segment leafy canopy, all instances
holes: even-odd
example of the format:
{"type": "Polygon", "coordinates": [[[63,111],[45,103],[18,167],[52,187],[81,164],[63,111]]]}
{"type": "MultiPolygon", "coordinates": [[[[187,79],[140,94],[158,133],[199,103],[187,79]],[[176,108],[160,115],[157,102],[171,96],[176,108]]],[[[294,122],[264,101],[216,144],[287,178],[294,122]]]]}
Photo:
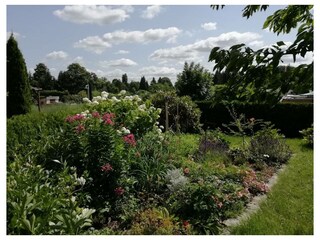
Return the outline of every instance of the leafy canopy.
{"type": "MultiPolygon", "coordinates": [[[[226,50],[216,47],[212,49],[209,57],[209,61],[215,62],[214,71],[219,72],[226,71],[234,77],[227,79],[226,88],[222,88],[226,94],[233,94],[237,100],[245,100],[255,102],[262,102],[275,103],[289,90],[295,88],[297,84],[304,85],[304,89],[313,89],[313,61],[308,64],[301,64],[292,70],[287,72],[278,67],[283,63],[283,59],[292,57],[293,62],[297,62],[297,57],[305,57],[307,53],[313,52],[313,30],[314,24],[312,10],[314,6],[304,5],[290,5],[282,9],[276,11],[265,20],[263,27],[277,34],[287,34],[294,29],[298,27],[295,41],[291,45],[287,46],[283,41],[279,41],[271,46],[255,50],[243,44],[238,44],[233,46],[226,50]]],[[[242,16],[248,18],[258,11],[265,11],[269,5],[247,5],[243,10],[242,16]]],[[[211,7],[218,10],[222,6],[212,5],[211,7]]]]}

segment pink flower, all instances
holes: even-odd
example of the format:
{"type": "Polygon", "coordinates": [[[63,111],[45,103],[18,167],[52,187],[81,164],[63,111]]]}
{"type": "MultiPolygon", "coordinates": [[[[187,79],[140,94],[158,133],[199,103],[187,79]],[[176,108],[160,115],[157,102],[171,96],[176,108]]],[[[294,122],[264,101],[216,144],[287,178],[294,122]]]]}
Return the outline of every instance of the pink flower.
{"type": "Polygon", "coordinates": [[[113,117],[114,119],[115,115],[114,113],[105,113],[102,117],[103,120],[105,124],[110,125],[114,125],[113,121],[112,120],[113,117]]]}
{"type": "Polygon", "coordinates": [[[108,172],[113,170],[113,167],[108,163],[107,163],[101,167],[101,171],[108,172]]]}
{"type": "Polygon", "coordinates": [[[92,117],[95,118],[100,118],[100,116],[99,112],[92,112],[92,117]]]}
{"type": "Polygon", "coordinates": [[[125,136],[124,135],[123,139],[126,143],[132,146],[136,146],[136,142],[133,134],[129,134],[125,136]]]}
{"type": "Polygon", "coordinates": [[[67,122],[71,123],[75,121],[73,116],[66,116],[68,117],[64,120],[67,122]]]}
{"type": "Polygon", "coordinates": [[[78,134],[84,131],[85,129],[85,127],[81,124],[80,124],[75,128],[77,129],[75,129],[78,134]]]}
{"type": "Polygon", "coordinates": [[[121,196],[125,191],[122,187],[118,187],[114,190],[116,192],[114,193],[118,196],[121,196]]]}
{"type": "Polygon", "coordinates": [[[183,171],[185,175],[188,175],[190,172],[189,168],[185,168],[183,171]]]}

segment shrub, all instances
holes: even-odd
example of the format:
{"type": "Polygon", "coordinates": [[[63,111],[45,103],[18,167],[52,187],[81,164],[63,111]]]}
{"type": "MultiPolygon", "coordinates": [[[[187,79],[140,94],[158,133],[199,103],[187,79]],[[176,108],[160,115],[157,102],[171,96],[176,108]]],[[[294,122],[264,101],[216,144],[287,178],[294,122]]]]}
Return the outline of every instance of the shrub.
{"type": "Polygon", "coordinates": [[[168,157],[168,149],[166,144],[163,140],[163,136],[158,132],[148,132],[143,138],[138,141],[136,151],[136,159],[131,164],[131,173],[137,180],[137,189],[152,192],[157,192],[163,188],[165,183],[164,178],[167,170],[170,166],[167,161],[168,157]]]}
{"type": "Polygon", "coordinates": [[[151,100],[155,107],[162,109],[160,116],[160,120],[159,121],[161,125],[166,126],[165,106],[167,101],[168,107],[169,128],[177,132],[181,132],[198,133],[201,128],[200,121],[200,117],[201,113],[194,102],[192,102],[191,98],[187,96],[182,97],[178,97],[175,92],[159,92],[152,95],[151,100]]]}
{"type": "Polygon", "coordinates": [[[301,135],[302,133],[303,139],[306,143],[309,146],[313,148],[313,142],[314,136],[313,129],[313,125],[312,123],[311,127],[300,131],[301,135]]]}
{"type": "Polygon", "coordinates": [[[254,135],[249,144],[248,150],[249,152],[249,160],[254,163],[260,162],[264,162],[269,165],[273,165],[282,164],[288,161],[292,154],[288,146],[285,142],[283,136],[279,135],[277,129],[266,128],[259,131],[254,135]]]}
{"type": "Polygon", "coordinates": [[[170,235],[179,234],[179,226],[175,217],[171,216],[166,208],[149,208],[137,214],[131,227],[127,232],[127,234],[138,235],[170,235]]]}
{"type": "MultiPolygon", "coordinates": [[[[237,112],[245,114],[248,118],[263,119],[272,122],[276,128],[281,130],[281,133],[288,137],[300,137],[299,130],[307,128],[313,123],[313,104],[304,104],[280,103],[273,106],[265,104],[241,103],[234,103],[232,104],[237,112]]],[[[210,127],[212,129],[219,127],[223,129],[222,123],[228,123],[233,120],[225,106],[231,106],[231,104],[220,103],[212,106],[212,102],[203,101],[201,102],[196,102],[202,113],[201,116],[201,122],[204,126],[204,128],[210,127]]]]}
{"type": "Polygon", "coordinates": [[[88,106],[89,110],[93,111],[104,112],[111,112],[115,114],[115,124],[118,124],[118,126],[123,126],[130,129],[135,135],[139,137],[148,132],[152,130],[156,125],[161,109],[158,109],[153,106],[150,101],[144,102],[138,95],[130,96],[125,96],[126,92],[123,90],[117,95],[110,98],[109,93],[103,92],[102,91],[101,96],[94,97],[91,103],[88,99],[84,99],[89,103],[88,106]]]}
{"type": "Polygon", "coordinates": [[[199,147],[195,154],[195,158],[198,160],[202,160],[204,159],[206,154],[209,152],[211,156],[216,155],[214,156],[223,155],[227,155],[227,153],[229,149],[229,145],[227,141],[223,139],[221,133],[218,131],[206,131],[201,137],[199,143],[199,147]]]}
{"type": "Polygon", "coordinates": [[[50,171],[46,170],[40,166],[33,163],[32,159],[29,155],[26,161],[18,156],[13,163],[8,164],[7,187],[7,234],[81,234],[92,224],[91,216],[95,209],[82,208],[79,204],[75,192],[81,190],[85,184],[85,179],[77,175],[74,168],[67,167],[66,164],[61,165],[62,169],[57,175],[50,171]]]}
{"type": "Polygon", "coordinates": [[[171,192],[174,192],[185,187],[188,182],[188,178],[184,176],[181,169],[172,169],[168,170],[165,177],[167,182],[167,186],[171,192]]]}

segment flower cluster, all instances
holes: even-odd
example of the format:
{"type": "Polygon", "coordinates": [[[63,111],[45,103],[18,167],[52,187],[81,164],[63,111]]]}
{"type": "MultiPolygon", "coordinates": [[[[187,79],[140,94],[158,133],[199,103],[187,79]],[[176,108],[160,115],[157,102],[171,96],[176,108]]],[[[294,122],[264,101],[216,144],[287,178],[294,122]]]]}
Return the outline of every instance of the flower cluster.
{"type": "Polygon", "coordinates": [[[73,116],[66,116],[68,117],[64,120],[67,122],[72,123],[76,121],[80,121],[84,119],[86,117],[82,114],[77,114],[73,116]]]}
{"type": "Polygon", "coordinates": [[[136,146],[136,142],[133,134],[129,134],[123,137],[124,142],[131,146],[136,146]]]}
{"type": "Polygon", "coordinates": [[[112,168],[111,164],[107,163],[101,167],[101,171],[108,173],[109,172],[113,170],[113,166],[112,168]]]}
{"type": "Polygon", "coordinates": [[[112,119],[115,118],[115,114],[111,113],[106,113],[102,116],[102,120],[103,120],[105,124],[110,125],[114,125],[114,121],[113,123],[112,119]]]}

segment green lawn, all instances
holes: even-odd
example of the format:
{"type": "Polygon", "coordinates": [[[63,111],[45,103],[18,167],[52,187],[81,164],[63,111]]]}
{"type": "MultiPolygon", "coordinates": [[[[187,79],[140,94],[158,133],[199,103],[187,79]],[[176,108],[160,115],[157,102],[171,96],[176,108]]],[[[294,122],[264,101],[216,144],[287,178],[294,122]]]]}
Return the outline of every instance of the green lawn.
{"type": "Polygon", "coordinates": [[[261,208],[246,221],[235,227],[231,231],[231,235],[312,235],[313,233],[313,150],[307,148],[302,145],[302,141],[297,139],[289,139],[287,141],[293,151],[294,155],[289,161],[284,171],[279,174],[278,182],[273,187],[269,193],[266,201],[261,204],[261,208]]]}

